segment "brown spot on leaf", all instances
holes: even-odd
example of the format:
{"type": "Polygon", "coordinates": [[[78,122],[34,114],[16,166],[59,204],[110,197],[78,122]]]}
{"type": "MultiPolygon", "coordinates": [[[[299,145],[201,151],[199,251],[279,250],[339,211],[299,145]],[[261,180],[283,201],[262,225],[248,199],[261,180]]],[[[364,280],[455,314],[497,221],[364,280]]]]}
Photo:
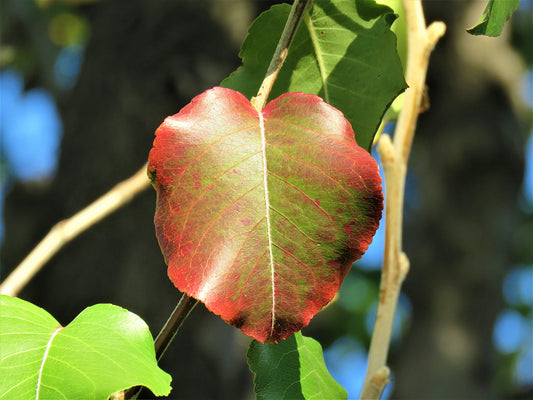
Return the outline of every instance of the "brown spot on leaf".
{"type": "Polygon", "coordinates": [[[351,236],[352,232],[352,226],[349,224],[348,224],[343,227],[343,229],[345,234],[349,237],[351,236]]]}
{"type": "Polygon", "coordinates": [[[235,317],[229,321],[229,324],[239,329],[245,324],[245,319],[242,315],[238,315],[240,316],[235,317]]]}
{"type": "Polygon", "coordinates": [[[272,335],[268,338],[266,342],[271,343],[278,343],[283,340],[284,340],[296,332],[300,330],[303,326],[303,324],[295,322],[290,321],[285,319],[277,319],[274,323],[274,329],[272,335]]]}

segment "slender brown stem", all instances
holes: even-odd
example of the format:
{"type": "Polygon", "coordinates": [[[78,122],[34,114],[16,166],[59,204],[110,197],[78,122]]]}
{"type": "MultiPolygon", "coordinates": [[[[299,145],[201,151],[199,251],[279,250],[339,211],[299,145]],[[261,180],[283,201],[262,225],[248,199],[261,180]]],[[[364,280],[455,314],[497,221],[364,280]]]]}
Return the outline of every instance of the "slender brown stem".
{"type": "Polygon", "coordinates": [[[397,123],[393,143],[388,135],[382,135],[378,148],[382,160],[385,178],[386,193],[385,214],[385,249],[376,320],[371,341],[367,371],[361,395],[362,400],[378,400],[383,390],[389,381],[390,370],[386,365],[397,304],[402,284],[409,270],[409,261],[402,249],[402,238],[404,191],[408,159],[421,106],[430,54],[438,40],[445,33],[445,25],[441,22],[435,22],[426,28],[421,0],[402,0],[406,17],[408,41],[408,53],[406,79],[409,86],[405,94],[404,104],[397,123]]]}
{"type": "Polygon", "coordinates": [[[155,340],[155,347],[156,357],[159,362],[166,350],[174,338],[177,332],[187,317],[198,302],[198,300],[187,295],[183,294],[180,300],[169,318],[155,340]]]}
{"type": "Polygon", "coordinates": [[[288,53],[288,50],[303,14],[310,0],[295,0],[292,7],[288,18],[281,36],[269,66],[267,72],[256,97],[251,100],[252,104],[258,111],[262,110],[266,103],[278,74],[288,53]]]}
{"type": "MultiPolygon", "coordinates": [[[[162,357],[177,333],[184,321],[199,301],[198,300],[183,294],[180,300],[155,340],[155,347],[156,359],[159,361],[162,357]]],[[[141,385],[124,391],[122,399],[132,399],[136,398],[142,389],[141,385]]],[[[114,395],[118,398],[122,398],[118,395],[114,395]]]]}
{"type": "Polygon", "coordinates": [[[71,217],[56,224],[42,240],[0,285],[0,293],[11,296],[16,296],[19,292],[61,248],[77,236],[127,203],[142,191],[150,186],[150,182],[146,174],[146,164],[131,177],[120,183],[104,195],[71,217]]]}

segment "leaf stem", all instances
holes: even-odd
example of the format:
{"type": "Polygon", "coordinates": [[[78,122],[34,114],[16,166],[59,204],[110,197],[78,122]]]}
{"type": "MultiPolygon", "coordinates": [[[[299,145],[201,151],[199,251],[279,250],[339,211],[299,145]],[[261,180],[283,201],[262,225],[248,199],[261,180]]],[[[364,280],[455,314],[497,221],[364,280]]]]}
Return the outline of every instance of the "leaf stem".
{"type": "Polygon", "coordinates": [[[266,103],[278,74],[288,53],[288,50],[297,28],[304,12],[310,0],[295,0],[292,7],[283,31],[263,81],[260,87],[256,97],[252,98],[251,102],[255,109],[259,111],[262,110],[266,103]]]}
{"type": "Polygon", "coordinates": [[[61,248],[77,236],[127,203],[142,191],[151,186],[146,174],[146,164],[132,176],[117,185],[104,195],[71,217],[57,223],[41,241],[0,285],[0,294],[16,296],[20,291],[61,248]]]}
{"type": "MultiPolygon", "coordinates": [[[[184,321],[199,301],[183,293],[182,297],[156,338],[154,346],[155,346],[156,359],[159,361],[162,357],[179,330],[184,321]]],[[[133,399],[137,397],[142,389],[141,385],[124,391],[122,399],[133,399]]],[[[117,399],[122,397],[115,395],[117,399]]]]}
{"type": "Polygon", "coordinates": [[[379,399],[383,390],[389,381],[390,371],[386,365],[397,304],[402,284],[409,270],[409,261],[402,249],[402,234],[405,179],[407,171],[407,163],[422,102],[430,54],[439,39],[445,32],[446,26],[441,22],[434,22],[427,29],[420,0],[402,0],[406,17],[407,27],[408,51],[406,79],[409,86],[405,93],[404,105],[400,113],[393,140],[387,134],[381,137],[378,147],[384,169],[386,194],[385,213],[385,244],[384,257],[377,314],[369,351],[368,366],[360,399],[369,400],[379,399]]]}
{"type": "Polygon", "coordinates": [[[155,340],[155,347],[156,357],[158,361],[161,359],[170,344],[184,321],[198,302],[198,300],[189,296],[184,293],[174,310],[155,340]]]}

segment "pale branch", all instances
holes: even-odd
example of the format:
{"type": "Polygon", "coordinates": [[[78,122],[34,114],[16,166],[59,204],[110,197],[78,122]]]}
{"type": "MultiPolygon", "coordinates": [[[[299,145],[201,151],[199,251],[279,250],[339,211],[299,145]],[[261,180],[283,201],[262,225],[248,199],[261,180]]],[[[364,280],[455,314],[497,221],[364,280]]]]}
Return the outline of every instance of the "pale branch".
{"type": "Polygon", "coordinates": [[[385,246],[379,298],[375,324],[370,345],[367,370],[361,396],[362,400],[378,400],[389,380],[390,371],[386,364],[392,333],[395,312],[402,284],[409,270],[409,261],[402,249],[402,225],[405,181],[407,170],[407,163],[423,98],[426,77],[430,54],[439,39],[445,32],[446,26],[441,22],[434,22],[427,29],[420,0],[403,0],[407,26],[408,52],[406,78],[409,87],[405,93],[404,105],[400,113],[393,140],[386,134],[381,137],[378,147],[384,170],[386,198],[385,203],[385,246]]]}
{"type": "Polygon", "coordinates": [[[256,97],[252,98],[251,102],[255,109],[259,111],[262,110],[266,103],[275,81],[288,53],[289,47],[305,10],[310,0],[295,0],[292,7],[283,31],[271,61],[264,79],[259,89],[256,97]]]}
{"type": "Polygon", "coordinates": [[[118,184],[104,195],[88,206],[71,217],[57,223],[44,238],[12,272],[0,285],[0,294],[16,296],[23,287],[35,276],[51,257],[57,253],[61,248],[77,236],[101,220],[127,203],[142,191],[151,185],[146,173],[146,164],[141,169],[132,176],[118,184]]]}

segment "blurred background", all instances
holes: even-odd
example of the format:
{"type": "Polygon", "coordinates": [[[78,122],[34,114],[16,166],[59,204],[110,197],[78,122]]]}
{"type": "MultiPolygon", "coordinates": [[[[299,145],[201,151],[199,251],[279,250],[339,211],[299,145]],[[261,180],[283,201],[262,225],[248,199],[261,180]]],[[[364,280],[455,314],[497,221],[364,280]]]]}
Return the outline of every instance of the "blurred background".
{"type": "MultiPolygon", "coordinates": [[[[427,21],[443,20],[449,28],[432,56],[428,79],[431,108],[421,115],[410,162],[406,197],[404,246],[412,264],[400,300],[390,359],[393,377],[384,397],[394,399],[533,399],[533,141],[532,137],[533,77],[533,1],[523,1],[501,38],[472,37],[464,31],[479,19],[486,1],[424,1],[427,21]]],[[[3,279],[58,221],[70,216],[137,171],[146,161],[157,125],[203,91],[219,83],[239,65],[238,49],[252,20],[276,1],[238,0],[3,0],[0,4],[0,206],[2,210],[0,272],[3,279]]],[[[87,306],[97,303],[114,303],[141,315],[155,336],[181,296],[168,279],[152,226],[156,192],[150,189],[63,248],[21,293],[20,297],[44,308],[65,325],[87,306]]],[[[253,399],[253,378],[245,362],[249,339],[199,305],[187,320],[160,365],[173,376],[171,399],[253,399]]],[[[322,342],[329,371],[348,391],[351,399],[357,398],[362,384],[376,305],[384,235],[380,229],[371,248],[347,276],[337,300],[317,315],[303,333],[322,342]]],[[[145,390],[142,398],[154,398],[145,390]]]]}

